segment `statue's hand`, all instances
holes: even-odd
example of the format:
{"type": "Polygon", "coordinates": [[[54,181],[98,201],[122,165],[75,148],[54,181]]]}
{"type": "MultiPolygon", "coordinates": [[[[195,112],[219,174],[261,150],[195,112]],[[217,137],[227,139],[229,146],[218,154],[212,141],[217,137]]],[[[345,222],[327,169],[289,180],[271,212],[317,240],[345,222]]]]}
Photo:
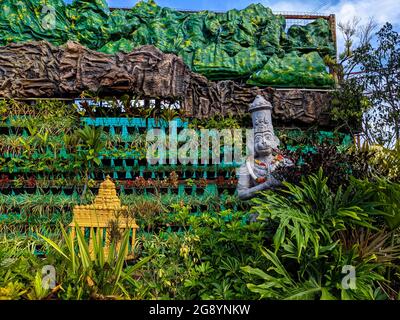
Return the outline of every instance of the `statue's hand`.
{"type": "Polygon", "coordinates": [[[264,189],[267,189],[281,186],[282,184],[281,182],[271,175],[268,179],[268,180],[263,183],[263,185],[264,189]]]}

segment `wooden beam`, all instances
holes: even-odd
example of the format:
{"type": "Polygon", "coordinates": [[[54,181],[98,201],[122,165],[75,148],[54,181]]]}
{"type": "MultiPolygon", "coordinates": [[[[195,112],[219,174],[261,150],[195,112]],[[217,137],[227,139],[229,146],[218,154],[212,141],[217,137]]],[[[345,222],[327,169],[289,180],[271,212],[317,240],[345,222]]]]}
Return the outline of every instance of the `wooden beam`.
{"type": "Polygon", "coordinates": [[[279,14],[279,13],[275,15],[281,15],[286,19],[293,19],[298,20],[296,19],[303,20],[310,20],[321,19],[319,18],[324,19],[329,21],[329,17],[331,16],[318,15],[300,14],[279,14]]]}

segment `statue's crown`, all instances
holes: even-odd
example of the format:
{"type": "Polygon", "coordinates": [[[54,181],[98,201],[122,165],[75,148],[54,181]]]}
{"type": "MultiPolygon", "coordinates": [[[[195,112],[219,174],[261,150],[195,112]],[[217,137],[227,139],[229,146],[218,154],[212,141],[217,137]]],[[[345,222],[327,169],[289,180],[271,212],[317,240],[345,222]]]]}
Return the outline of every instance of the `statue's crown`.
{"type": "Polygon", "coordinates": [[[272,104],[263,97],[260,95],[258,95],[250,106],[249,108],[249,112],[251,113],[262,110],[272,110],[273,108],[272,104]]]}
{"type": "Polygon", "coordinates": [[[253,121],[254,132],[255,134],[258,133],[270,131],[270,132],[274,133],[273,125],[272,124],[268,119],[268,117],[261,115],[257,116],[259,117],[256,116],[253,121]]]}
{"type": "Polygon", "coordinates": [[[255,134],[269,131],[273,133],[274,132],[273,128],[271,115],[272,111],[272,104],[263,97],[258,95],[250,106],[249,111],[252,115],[254,132],[255,134]]]}

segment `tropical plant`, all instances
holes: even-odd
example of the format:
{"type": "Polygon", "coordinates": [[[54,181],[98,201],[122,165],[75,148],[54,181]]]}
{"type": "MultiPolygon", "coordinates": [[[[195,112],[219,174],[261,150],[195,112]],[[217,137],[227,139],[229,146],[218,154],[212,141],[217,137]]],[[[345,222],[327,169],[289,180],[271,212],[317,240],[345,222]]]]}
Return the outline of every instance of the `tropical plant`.
{"type": "Polygon", "coordinates": [[[143,234],[139,236],[139,253],[157,257],[139,271],[137,280],[132,283],[138,299],[251,299],[255,297],[246,287],[246,276],[241,275],[240,268],[248,263],[259,265],[261,255],[255,250],[267,235],[264,224],[259,222],[249,223],[250,217],[246,213],[228,210],[216,213],[203,212],[198,214],[191,214],[191,209],[182,203],[173,205],[172,225],[180,226],[180,230],[173,232],[169,230],[163,231],[158,234],[143,234]]]}
{"type": "Polygon", "coordinates": [[[64,242],[61,246],[45,236],[40,235],[62,258],[59,269],[61,272],[59,285],[64,289],[63,297],[68,299],[72,298],[79,299],[85,298],[102,299],[118,299],[122,297],[130,299],[130,297],[124,285],[125,281],[132,281],[131,276],[133,272],[149,261],[152,257],[147,257],[143,259],[135,265],[124,268],[126,253],[128,250],[130,233],[128,231],[124,233],[119,248],[114,240],[110,245],[109,251],[105,252],[103,244],[104,243],[103,234],[92,230],[90,235],[93,240],[93,252],[90,251],[89,246],[80,228],[76,225],[76,238],[73,233],[67,234],[61,225],[64,242]]]}
{"type": "Polygon", "coordinates": [[[260,220],[269,220],[275,230],[269,247],[260,249],[268,263],[269,269],[265,271],[249,265],[242,269],[262,282],[247,284],[250,290],[259,294],[261,298],[286,299],[376,299],[390,296],[382,288],[382,284],[386,281],[384,275],[387,268],[399,255],[399,248],[388,243],[390,236],[379,233],[383,222],[382,217],[390,214],[384,203],[377,201],[374,183],[361,182],[353,178],[346,188],[339,187],[335,193],[327,185],[327,179],[321,171],[301,180],[300,186],[284,182],[285,187],[280,193],[262,192],[260,198],[254,199],[253,211],[257,213],[260,220]],[[355,267],[357,275],[357,287],[349,288],[342,285],[343,276],[342,271],[345,266],[355,267]],[[352,230],[367,232],[369,240],[360,245],[361,240],[352,242],[344,235],[352,230]],[[390,259],[378,259],[377,250],[384,252],[390,259]]]}

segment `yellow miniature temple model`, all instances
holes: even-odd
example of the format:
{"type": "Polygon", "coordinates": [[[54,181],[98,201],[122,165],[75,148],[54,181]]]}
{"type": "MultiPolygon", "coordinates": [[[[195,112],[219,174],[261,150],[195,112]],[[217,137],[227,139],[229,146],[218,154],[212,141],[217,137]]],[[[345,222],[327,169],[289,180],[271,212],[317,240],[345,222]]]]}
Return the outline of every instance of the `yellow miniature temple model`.
{"type": "MultiPolygon", "coordinates": [[[[111,242],[110,235],[111,223],[114,222],[114,228],[117,228],[121,235],[128,230],[131,232],[130,249],[126,254],[130,257],[133,257],[133,252],[136,236],[136,231],[138,227],[133,218],[126,215],[127,210],[127,206],[121,206],[121,202],[117,195],[115,184],[112,181],[108,175],[103,183],[101,183],[98,195],[93,203],[89,205],[78,205],[73,208],[73,220],[69,226],[72,228],[73,235],[75,232],[75,227],[78,226],[84,232],[88,229],[90,229],[89,247],[90,252],[93,252],[93,240],[92,238],[96,232],[100,232],[102,234],[106,233],[104,251],[107,256],[111,242]]],[[[117,248],[119,248],[119,244],[117,241],[117,248]]]]}

